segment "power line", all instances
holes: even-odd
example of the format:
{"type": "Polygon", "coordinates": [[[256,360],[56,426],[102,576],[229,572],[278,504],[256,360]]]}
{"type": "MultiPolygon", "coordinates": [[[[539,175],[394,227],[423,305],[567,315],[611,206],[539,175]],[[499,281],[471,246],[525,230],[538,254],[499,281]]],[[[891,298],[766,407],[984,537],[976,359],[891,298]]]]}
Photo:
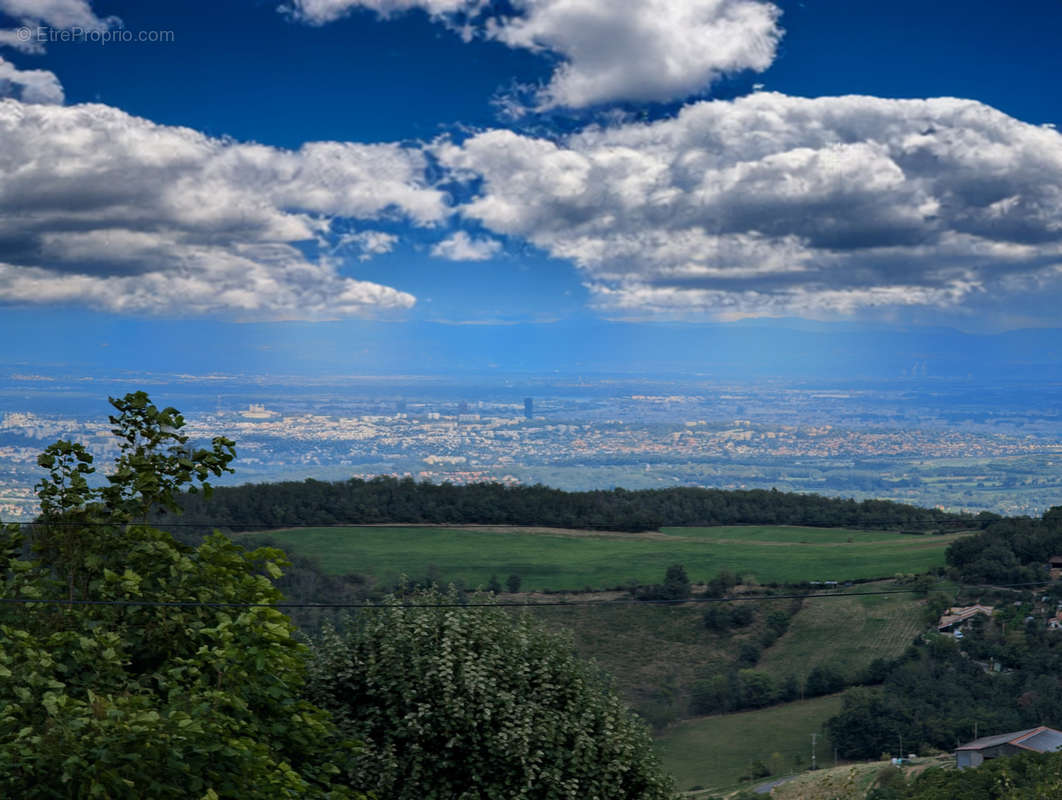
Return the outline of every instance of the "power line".
{"type": "MultiPolygon", "coordinates": [[[[422,522],[400,521],[374,522],[345,522],[295,523],[273,522],[252,523],[246,522],[170,522],[155,520],[147,522],[51,521],[39,520],[0,522],[0,526],[8,525],[62,527],[119,527],[133,525],[146,525],[162,528],[225,528],[238,532],[247,528],[263,528],[280,531],[308,528],[391,527],[411,526],[436,527],[465,526],[503,526],[537,528],[553,528],[562,526],[546,523],[516,523],[507,521],[485,522],[422,522]]],[[[697,524],[684,523],[664,524],[656,528],[637,531],[625,531],[612,528],[567,528],[573,530],[584,530],[623,533],[658,532],[660,527],[675,528],[767,526],[778,527],[799,527],[826,530],[835,530],[846,525],[824,525],[796,522],[783,523],[762,521],[758,522],[717,522],[697,524]]],[[[867,525],[903,525],[894,519],[873,519],[861,518],[846,524],[863,528],[867,525]]],[[[931,519],[909,520],[909,524],[925,522],[933,523],[931,519]]],[[[955,533],[982,529],[960,528],[950,532],[955,533]]],[[[900,531],[866,531],[873,532],[902,533],[900,531]]],[[[921,531],[907,535],[925,535],[921,531]]]]}
{"type": "MultiPolygon", "coordinates": [[[[521,602],[512,601],[435,603],[306,603],[292,602],[270,603],[245,603],[218,601],[89,600],[75,600],[24,598],[0,598],[0,604],[68,606],[166,607],[257,608],[375,609],[396,608],[477,608],[510,607],[520,608],[578,606],[678,606],[692,604],[724,603],[797,599],[821,599],[919,593],[919,589],[906,588],[863,592],[797,593],[709,598],[704,597],[679,600],[649,600],[627,599],[605,600],[572,600],[521,602]]],[[[960,588],[1011,588],[1023,586],[1043,585],[1043,582],[993,585],[960,585],[960,588]]]]}

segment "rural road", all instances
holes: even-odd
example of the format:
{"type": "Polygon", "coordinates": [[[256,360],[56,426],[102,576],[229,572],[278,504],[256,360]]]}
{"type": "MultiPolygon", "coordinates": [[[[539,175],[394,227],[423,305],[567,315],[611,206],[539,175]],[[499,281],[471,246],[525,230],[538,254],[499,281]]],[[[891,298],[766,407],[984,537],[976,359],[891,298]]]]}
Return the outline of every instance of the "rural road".
{"type": "Polygon", "coordinates": [[[755,786],[753,790],[756,793],[766,795],[770,793],[773,788],[791,780],[795,776],[789,776],[778,779],[755,786]]]}

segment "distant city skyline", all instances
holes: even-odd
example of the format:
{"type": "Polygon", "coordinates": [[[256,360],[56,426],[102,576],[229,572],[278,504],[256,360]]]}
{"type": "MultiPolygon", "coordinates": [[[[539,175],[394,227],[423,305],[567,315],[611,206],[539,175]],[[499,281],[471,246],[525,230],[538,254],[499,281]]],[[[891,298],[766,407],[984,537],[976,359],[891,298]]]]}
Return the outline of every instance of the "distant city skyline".
{"type": "MultiPolygon", "coordinates": [[[[54,0],[46,5],[0,0],[0,327],[8,364],[88,364],[140,370],[154,358],[205,371],[244,368],[263,373],[368,368],[399,372],[424,369],[610,369],[641,342],[661,342],[659,361],[696,370],[698,353],[717,339],[766,361],[804,320],[823,322],[828,336],[845,337],[848,324],[904,336],[948,327],[976,335],[1056,326],[1062,281],[1062,98],[1051,84],[1061,65],[1062,4],[1042,0],[1004,8],[984,2],[858,5],[832,0],[628,0],[621,9],[607,0],[270,0],[142,4],[123,0],[54,0]],[[660,331],[689,325],[684,343],[660,331]]],[[[937,354],[919,360],[931,377],[937,354]]]]}

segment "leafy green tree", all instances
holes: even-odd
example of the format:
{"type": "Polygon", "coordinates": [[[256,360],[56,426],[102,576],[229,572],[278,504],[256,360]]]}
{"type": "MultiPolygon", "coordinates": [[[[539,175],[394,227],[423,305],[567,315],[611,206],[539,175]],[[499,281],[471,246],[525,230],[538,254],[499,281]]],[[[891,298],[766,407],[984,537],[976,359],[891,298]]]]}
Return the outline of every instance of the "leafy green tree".
{"type": "Polygon", "coordinates": [[[808,697],[812,697],[837,692],[843,689],[845,685],[844,675],[835,668],[828,665],[818,665],[810,672],[805,683],[805,693],[808,697]]]}
{"type": "Polygon", "coordinates": [[[497,576],[492,574],[487,585],[487,591],[493,594],[501,593],[502,589],[502,586],[497,576]]]}
{"type": "Polygon", "coordinates": [[[510,593],[514,593],[519,592],[522,582],[521,576],[515,573],[509,575],[506,582],[506,587],[510,593]]]}
{"type": "Polygon", "coordinates": [[[759,645],[753,642],[745,642],[740,647],[737,663],[742,666],[754,666],[759,662],[761,655],[761,649],[759,645]]]}
{"type": "Polygon", "coordinates": [[[736,574],[728,570],[722,570],[707,583],[706,594],[709,597],[718,598],[723,596],[738,583],[738,578],[736,574]]]}
{"type": "Polygon", "coordinates": [[[733,627],[745,627],[751,624],[755,619],[756,615],[756,611],[754,606],[750,604],[732,604],[730,610],[730,622],[733,627]]]}
{"type": "Polygon", "coordinates": [[[788,674],[779,687],[778,700],[781,702],[789,702],[798,699],[800,695],[800,686],[795,674],[788,674]]]}
{"type": "Polygon", "coordinates": [[[456,594],[429,590],[401,602],[391,597],[383,606],[355,616],[344,635],[328,631],[316,642],[309,697],[331,711],[345,732],[365,743],[355,771],[365,779],[358,788],[392,800],[438,800],[454,798],[653,800],[671,797],[671,786],[655,759],[647,731],[605,685],[593,667],[577,658],[569,642],[541,629],[527,614],[513,615],[498,607],[455,607],[456,594]]]}
{"type": "Polygon", "coordinates": [[[691,584],[683,564],[676,564],[668,567],[662,589],[664,598],[670,600],[684,600],[689,598],[691,591],[691,584]]]}
{"type": "Polygon", "coordinates": [[[119,413],[111,418],[121,442],[115,472],[101,489],[91,486],[92,456],[79,444],[60,441],[48,448],[39,461],[48,473],[38,487],[43,514],[30,539],[27,559],[21,529],[10,525],[0,533],[0,598],[38,601],[0,609],[0,796],[24,798],[301,798],[350,797],[340,768],[352,751],[323,712],[298,696],[304,680],[306,648],[295,639],[291,622],[271,605],[283,599],[271,583],[285,563],[282,552],[266,548],[249,553],[217,534],[194,549],[176,542],[170,535],[137,521],[156,509],[175,509],[180,492],[206,487],[205,478],[225,471],[235,452],[230,441],[216,438],[212,450],[190,450],[180,430],[184,421],[174,409],[159,410],[140,392],[111,401],[119,413]],[[189,601],[217,606],[185,606],[189,601]]]}
{"type": "Polygon", "coordinates": [[[767,614],[766,623],[768,628],[776,632],[777,636],[783,635],[788,629],[790,620],[790,616],[785,610],[775,610],[767,614]]]}
{"type": "Polygon", "coordinates": [[[741,690],[741,706],[745,708],[755,708],[768,705],[776,699],[776,691],[773,679],[767,673],[749,669],[741,669],[738,674],[741,690]]]}
{"type": "Polygon", "coordinates": [[[739,698],[735,697],[735,691],[726,675],[717,674],[697,681],[693,684],[690,710],[693,715],[719,713],[737,706],[739,698]]]}

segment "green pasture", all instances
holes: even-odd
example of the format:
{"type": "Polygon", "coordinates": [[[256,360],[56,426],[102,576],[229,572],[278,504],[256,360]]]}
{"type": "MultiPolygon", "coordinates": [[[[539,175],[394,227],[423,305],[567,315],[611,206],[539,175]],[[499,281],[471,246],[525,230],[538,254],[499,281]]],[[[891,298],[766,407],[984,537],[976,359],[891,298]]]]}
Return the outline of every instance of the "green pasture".
{"type": "Polygon", "coordinates": [[[770,526],[744,525],[738,526],[686,527],[664,527],[659,530],[669,536],[709,541],[729,541],[801,544],[831,544],[897,541],[900,536],[918,541],[924,541],[933,537],[884,531],[870,531],[842,528],[828,528],[778,525],[770,526]]]}
{"type": "Polygon", "coordinates": [[[695,787],[722,789],[733,787],[748,773],[752,762],[758,760],[776,768],[781,775],[807,768],[811,761],[812,734],[818,734],[817,763],[823,767],[832,764],[832,753],[822,733],[824,723],[840,711],[841,695],[832,695],[759,710],[691,719],[674,725],[656,737],[656,748],[665,768],[674,776],[679,790],[687,791],[695,787]]]}
{"type": "MultiPolygon", "coordinates": [[[[582,605],[533,607],[528,611],[546,627],[570,636],[580,656],[594,660],[611,678],[614,686],[625,700],[655,728],[689,715],[690,689],[697,679],[707,673],[725,671],[734,660],[740,643],[754,638],[760,628],[755,625],[733,635],[720,635],[706,630],[702,620],[704,606],[700,604],[658,605],[619,603],[596,603],[582,605]]],[[[763,603],[767,609],[778,603],[763,603]]]]}
{"type": "MultiPolygon", "coordinates": [[[[771,673],[779,680],[792,673],[802,680],[818,665],[828,665],[837,669],[850,678],[855,677],[876,658],[897,658],[927,626],[922,620],[926,601],[912,594],[894,594],[859,597],[847,596],[805,599],[799,613],[792,618],[787,632],[765,651],[757,667],[771,673]]],[[[860,592],[898,588],[892,582],[859,586],[860,592]]],[[[953,584],[941,584],[940,589],[953,589],[953,584]]]]}
{"type": "Polygon", "coordinates": [[[709,528],[667,528],[663,532],[646,534],[567,532],[515,528],[486,530],[433,527],[367,527],[298,528],[247,536],[250,543],[262,535],[288,551],[314,559],[327,573],[368,575],[384,586],[392,585],[403,574],[416,579],[430,573],[443,581],[462,581],[469,587],[485,586],[493,574],[501,580],[514,573],[522,576],[522,590],[573,590],[659,582],[670,564],[683,563],[692,581],[704,581],[724,569],[755,577],[760,583],[864,579],[922,572],[944,563],[945,548],[956,536],[929,536],[781,526],[733,526],[709,528]]]}

